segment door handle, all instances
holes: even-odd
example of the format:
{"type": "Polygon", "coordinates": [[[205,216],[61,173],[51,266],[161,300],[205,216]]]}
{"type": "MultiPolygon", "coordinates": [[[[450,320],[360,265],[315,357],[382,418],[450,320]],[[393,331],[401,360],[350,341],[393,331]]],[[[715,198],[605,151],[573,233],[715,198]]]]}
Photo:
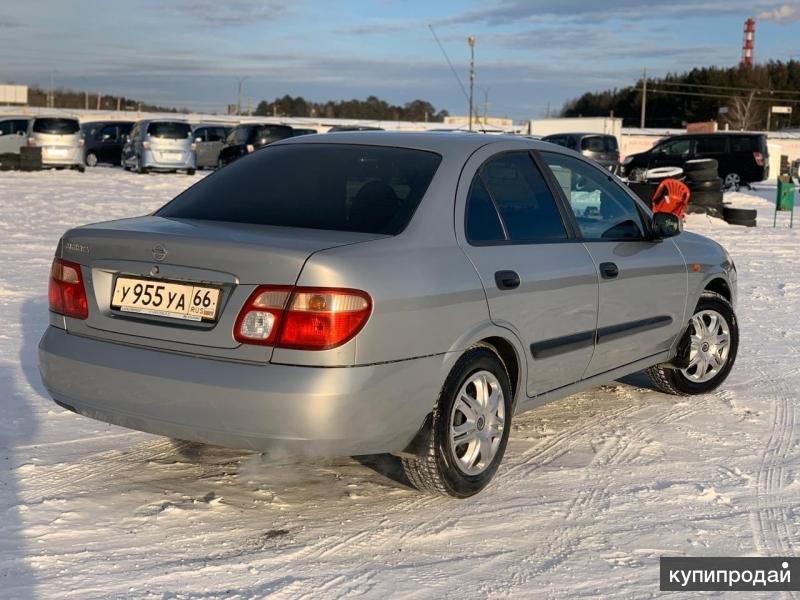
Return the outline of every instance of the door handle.
{"type": "Polygon", "coordinates": [[[604,262],[599,265],[600,275],[605,279],[613,279],[617,277],[619,273],[618,267],[615,263],[611,262],[604,262]]]}
{"type": "Polygon", "coordinates": [[[499,290],[507,290],[516,289],[520,284],[520,277],[514,270],[504,270],[495,272],[495,281],[499,290]]]}

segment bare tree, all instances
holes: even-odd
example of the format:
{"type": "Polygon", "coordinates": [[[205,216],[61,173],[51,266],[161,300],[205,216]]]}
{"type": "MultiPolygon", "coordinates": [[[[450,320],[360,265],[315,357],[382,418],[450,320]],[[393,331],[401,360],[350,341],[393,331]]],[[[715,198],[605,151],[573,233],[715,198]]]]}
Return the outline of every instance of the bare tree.
{"type": "Polygon", "coordinates": [[[755,99],[755,91],[751,91],[747,96],[739,96],[732,98],[729,104],[727,118],[732,129],[737,130],[752,130],[758,128],[761,124],[762,120],[760,107],[755,99]]]}

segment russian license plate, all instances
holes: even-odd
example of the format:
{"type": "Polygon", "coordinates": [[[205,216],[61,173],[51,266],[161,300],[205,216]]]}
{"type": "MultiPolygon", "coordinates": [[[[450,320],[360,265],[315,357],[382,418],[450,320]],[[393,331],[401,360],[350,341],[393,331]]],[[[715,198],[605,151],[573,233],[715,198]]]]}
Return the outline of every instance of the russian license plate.
{"type": "Polygon", "coordinates": [[[164,160],[171,161],[180,161],[182,158],[182,153],[178,152],[163,152],[162,155],[164,158],[164,160]]]}
{"type": "Polygon", "coordinates": [[[62,148],[49,148],[48,151],[49,156],[56,158],[66,158],[68,154],[67,150],[62,148]]]}
{"type": "Polygon", "coordinates": [[[216,288],[123,277],[117,277],[112,298],[111,306],[125,312],[144,314],[195,321],[212,321],[216,320],[220,290],[216,288]]]}

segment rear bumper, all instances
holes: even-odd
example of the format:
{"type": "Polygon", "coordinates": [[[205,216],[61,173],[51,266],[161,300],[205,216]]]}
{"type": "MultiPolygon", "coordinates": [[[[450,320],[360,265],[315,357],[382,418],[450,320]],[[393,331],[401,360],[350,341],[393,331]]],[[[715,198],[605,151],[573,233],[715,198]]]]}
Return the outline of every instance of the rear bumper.
{"type": "Polygon", "coordinates": [[[158,160],[155,151],[150,150],[142,152],[141,161],[142,166],[149,169],[169,171],[191,169],[196,169],[196,159],[194,151],[187,153],[181,160],[169,161],[158,160]]]}
{"type": "Polygon", "coordinates": [[[440,389],[443,357],[430,357],[377,365],[345,368],[325,368],[262,364],[247,364],[162,352],[76,336],[51,325],[38,345],[41,376],[53,399],[83,415],[120,426],[166,436],[236,448],[272,451],[293,455],[339,456],[401,451],[408,446],[432,407],[440,389]]]}

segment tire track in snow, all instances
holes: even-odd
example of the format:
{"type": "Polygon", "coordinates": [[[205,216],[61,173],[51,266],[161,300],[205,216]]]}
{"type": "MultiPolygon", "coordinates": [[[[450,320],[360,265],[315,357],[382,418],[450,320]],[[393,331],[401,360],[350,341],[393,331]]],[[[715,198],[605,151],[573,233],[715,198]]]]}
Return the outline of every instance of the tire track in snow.
{"type": "Polygon", "coordinates": [[[775,399],[772,428],[762,456],[761,464],[756,478],[757,510],[750,515],[756,549],[764,555],[781,556],[794,556],[797,545],[792,527],[792,517],[782,498],[785,479],[785,466],[789,462],[796,437],[796,429],[798,420],[796,394],[787,384],[784,375],[756,367],[761,376],[761,380],[767,383],[767,397],[775,399]]]}

